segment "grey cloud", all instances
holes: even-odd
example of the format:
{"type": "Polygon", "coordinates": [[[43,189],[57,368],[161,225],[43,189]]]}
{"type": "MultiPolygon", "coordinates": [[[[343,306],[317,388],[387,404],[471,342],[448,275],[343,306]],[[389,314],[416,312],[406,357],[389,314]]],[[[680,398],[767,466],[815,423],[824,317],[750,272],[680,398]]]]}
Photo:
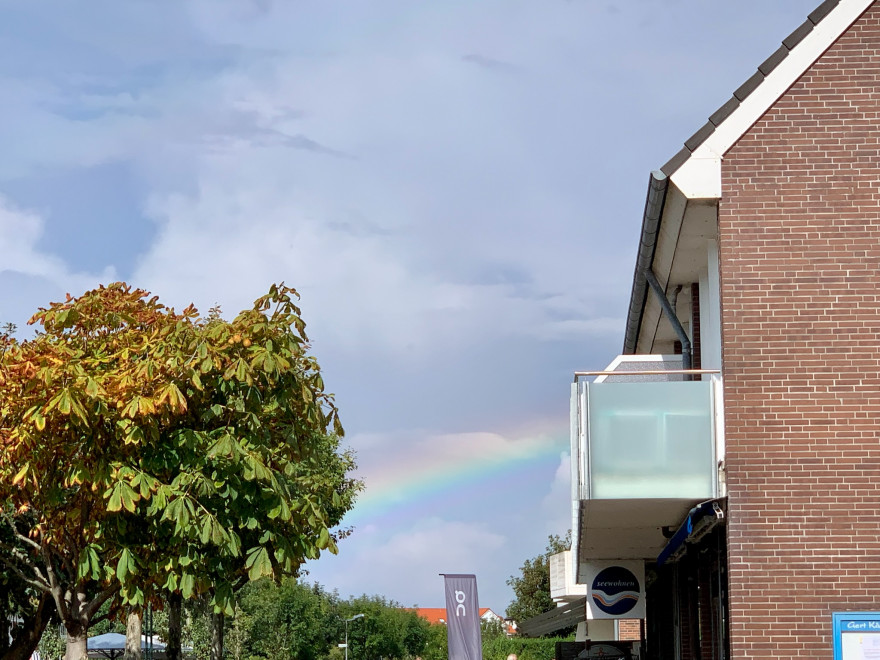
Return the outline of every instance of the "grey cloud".
{"type": "Polygon", "coordinates": [[[221,147],[226,144],[233,143],[237,140],[247,140],[250,144],[260,147],[267,147],[280,146],[332,157],[350,160],[356,160],[355,156],[342,151],[331,148],[316,141],[303,134],[289,135],[274,129],[254,127],[237,127],[206,134],[203,140],[209,144],[221,147]]]}
{"type": "Polygon", "coordinates": [[[496,265],[486,265],[479,269],[472,279],[472,283],[484,285],[518,285],[531,284],[534,280],[532,275],[525,269],[519,266],[512,264],[498,264],[496,265]]]}
{"type": "Polygon", "coordinates": [[[356,159],[352,155],[323,145],[301,134],[291,136],[287,136],[277,131],[270,131],[277,135],[282,143],[293,148],[335,157],[349,159],[356,159]]]}
{"type": "Polygon", "coordinates": [[[382,237],[392,236],[394,232],[370,220],[358,212],[351,212],[343,218],[325,223],[325,227],[333,231],[357,238],[382,237]]]}
{"type": "Polygon", "coordinates": [[[469,54],[462,57],[462,60],[488,70],[499,73],[510,74],[519,73],[522,69],[514,64],[479,54],[469,54]]]}

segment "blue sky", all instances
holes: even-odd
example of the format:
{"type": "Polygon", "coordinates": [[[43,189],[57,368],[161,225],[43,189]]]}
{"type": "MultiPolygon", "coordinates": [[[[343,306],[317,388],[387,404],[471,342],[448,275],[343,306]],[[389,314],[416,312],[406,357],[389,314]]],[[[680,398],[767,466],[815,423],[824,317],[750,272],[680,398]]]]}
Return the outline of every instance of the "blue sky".
{"type": "Polygon", "coordinates": [[[817,4],[819,0],[629,0],[489,0],[416,3],[393,0],[309,1],[238,0],[22,3],[0,0],[0,145],[0,320],[22,325],[38,306],[122,278],[179,307],[194,301],[203,311],[217,303],[232,315],[281,279],[297,288],[326,383],[336,396],[368,490],[349,520],[356,528],[337,556],[309,565],[310,577],[343,594],[380,593],[408,605],[441,606],[441,572],[475,572],[482,604],[502,614],[512,596],[504,581],[569,525],[568,384],[574,369],[602,368],[620,349],[648,173],[667,161],[817,4]]]}

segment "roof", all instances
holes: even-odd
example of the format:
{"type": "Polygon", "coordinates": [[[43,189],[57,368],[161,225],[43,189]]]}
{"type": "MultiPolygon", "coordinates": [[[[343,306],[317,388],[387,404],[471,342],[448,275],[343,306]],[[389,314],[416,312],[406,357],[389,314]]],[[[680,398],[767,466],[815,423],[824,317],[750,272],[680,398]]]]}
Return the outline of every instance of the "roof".
{"type": "MultiPolygon", "coordinates": [[[[446,608],[413,608],[414,611],[421,617],[427,620],[431,623],[446,623],[447,618],[446,613],[446,608]]],[[[490,612],[494,615],[495,614],[489,607],[485,607],[479,609],[479,617],[484,617],[486,613],[490,612]]]]}
{"type": "MultiPolygon", "coordinates": [[[[711,115],[707,123],[685,142],[684,148],[650,177],[625,333],[623,353],[635,353],[647,297],[645,270],[652,267],[657,237],[664,218],[668,215],[667,190],[675,190],[677,200],[716,200],[721,198],[721,161],[725,154],[872,4],[875,0],[824,0],[802,24],[783,40],[781,46],[760,65],[755,73],[733,93],[730,99],[711,115]]],[[[680,202],[674,205],[680,214],[684,207],[680,202]]]]}
{"type": "Polygon", "coordinates": [[[569,603],[519,623],[518,632],[527,637],[536,637],[554,632],[564,628],[569,628],[585,620],[586,614],[587,596],[574,599],[569,603]]]}
{"type": "Polygon", "coordinates": [[[683,149],[659,169],[669,177],[693,154],[695,150],[707,140],[725,120],[735,112],[746,99],[762,85],[767,78],[816,27],[840,4],[854,4],[845,0],[826,0],[809,14],[806,20],[787,37],[783,41],[779,48],[757,67],[757,71],[738,88],[734,91],[732,95],[716,112],[711,115],[706,123],[684,143],[683,149]]]}

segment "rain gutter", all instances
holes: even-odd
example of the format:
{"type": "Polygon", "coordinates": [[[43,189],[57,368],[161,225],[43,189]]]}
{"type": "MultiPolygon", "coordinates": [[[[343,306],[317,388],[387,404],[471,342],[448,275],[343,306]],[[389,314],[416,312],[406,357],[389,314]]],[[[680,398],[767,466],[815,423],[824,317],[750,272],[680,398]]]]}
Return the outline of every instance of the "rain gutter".
{"type": "Polygon", "coordinates": [[[649,286],[645,275],[651,268],[656,247],[657,237],[668,185],[668,176],[658,169],[651,173],[645,207],[629,308],[623,350],[624,355],[635,353],[643,313],[649,286]]]}

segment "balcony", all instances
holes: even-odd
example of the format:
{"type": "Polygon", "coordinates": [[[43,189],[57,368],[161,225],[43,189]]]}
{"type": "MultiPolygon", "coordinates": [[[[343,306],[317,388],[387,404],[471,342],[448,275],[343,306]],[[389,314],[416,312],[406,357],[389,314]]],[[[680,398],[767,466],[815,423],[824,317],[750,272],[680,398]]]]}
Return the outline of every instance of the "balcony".
{"type": "Polygon", "coordinates": [[[719,467],[723,459],[723,433],[720,374],[704,371],[682,372],[676,356],[628,356],[617,359],[606,372],[580,372],[572,388],[572,471],[575,533],[580,562],[592,559],[654,559],[665,544],[664,527],[676,528],[694,504],[719,497],[722,489],[719,467]],[[579,376],[595,376],[591,383],[579,376]]]}

